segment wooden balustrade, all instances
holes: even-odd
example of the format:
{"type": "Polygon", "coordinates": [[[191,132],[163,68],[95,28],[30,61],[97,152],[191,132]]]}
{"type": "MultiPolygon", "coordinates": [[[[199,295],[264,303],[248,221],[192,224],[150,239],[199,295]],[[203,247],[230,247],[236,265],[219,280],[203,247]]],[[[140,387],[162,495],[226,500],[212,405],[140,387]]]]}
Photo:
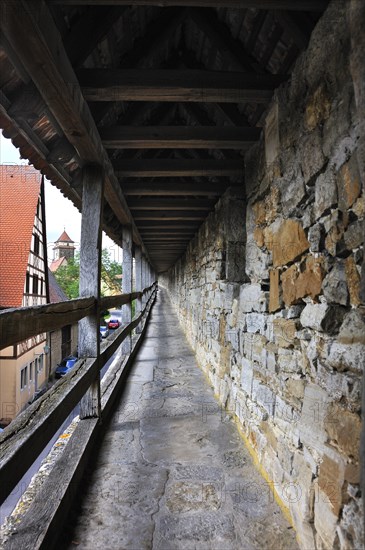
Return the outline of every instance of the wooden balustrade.
{"type": "MultiPolygon", "coordinates": [[[[100,299],[99,307],[105,308],[115,304],[127,303],[146,295],[146,302],[144,308],[127,326],[118,328],[108,339],[107,345],[103,345],[98,358],[80,358],[68,375],[55,383],[49,391],[32,404],[13,421],[0,436],[0,504],[4,501],[70,413],[85,394],[97,375],[124,340],[148,315],[156,296],[158,284],[154,283],[143,291],[100,299]]],[[[92,298],[85,298],[62,303],[12,310],[0,311],[0,333],[6,346],[14,344],[23,339],[33,336],[38,333],[56,329],[86,316],[96,308],[96,300],[92,298]]]]}

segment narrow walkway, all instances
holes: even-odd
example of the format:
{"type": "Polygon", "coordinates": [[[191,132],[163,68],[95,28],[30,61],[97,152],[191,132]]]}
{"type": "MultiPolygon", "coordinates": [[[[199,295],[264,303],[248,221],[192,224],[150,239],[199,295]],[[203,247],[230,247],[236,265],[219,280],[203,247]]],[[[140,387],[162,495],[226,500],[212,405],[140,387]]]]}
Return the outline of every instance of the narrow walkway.
{"type": "Polygon", "coordinates": [[[283,517],[266,483],[256,470],[235,426],[221,411],[203,374],[198,367],[192,350],[188,345],[165,292],[160,290],[152,315],[146,338],[133,368],[127,388],[109,425],[88,483],[72,532],[68,532],[66,547],[93,550],[165,550],[296,549],[295,533],[283,517]]]}

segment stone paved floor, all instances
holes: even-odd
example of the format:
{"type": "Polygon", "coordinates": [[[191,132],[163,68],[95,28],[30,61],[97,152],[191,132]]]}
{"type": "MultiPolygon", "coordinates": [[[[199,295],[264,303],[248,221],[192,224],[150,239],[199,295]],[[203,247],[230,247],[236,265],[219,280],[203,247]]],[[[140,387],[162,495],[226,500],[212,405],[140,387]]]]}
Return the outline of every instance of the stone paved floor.
{"type": "Polygon", "coordinates": [[[75,515],[74,525],[69,524],[62,547],[69,548],[115,550],[139,550],[146,549],[165,550],[296,549],[295,533],[286,521],[272,496],[266,483],[255,469],[234,424],[222,413],[204,376],[197,366],[194,355],[185,338],[165,292],[160,290],[152,315],[146,338],[133,368],[127,388],[106,431],[105,437],[88,480],[86,492],[75,515]]]}

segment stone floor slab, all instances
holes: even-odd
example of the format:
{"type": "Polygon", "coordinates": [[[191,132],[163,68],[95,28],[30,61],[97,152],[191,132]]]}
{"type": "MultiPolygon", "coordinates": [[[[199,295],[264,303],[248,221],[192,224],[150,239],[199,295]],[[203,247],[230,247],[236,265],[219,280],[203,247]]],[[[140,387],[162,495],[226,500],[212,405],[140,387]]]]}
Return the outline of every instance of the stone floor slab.
{"type": "Polygon", "coordinates": [[[160,290],[158,300],[153,310],[145,341],[137,357],[125,388],[111,420],[106,424],[104,437],[80,492],[80,500],[74,509],[66,531],[57,548],[92,550],[99,548],[105,550],[264,550],[298,549],[294,532],[283,516],[270,491],[268,485],[255,468],[233,422],[216,401],[205,377],[198,367],[165,292],[160,290]]]}

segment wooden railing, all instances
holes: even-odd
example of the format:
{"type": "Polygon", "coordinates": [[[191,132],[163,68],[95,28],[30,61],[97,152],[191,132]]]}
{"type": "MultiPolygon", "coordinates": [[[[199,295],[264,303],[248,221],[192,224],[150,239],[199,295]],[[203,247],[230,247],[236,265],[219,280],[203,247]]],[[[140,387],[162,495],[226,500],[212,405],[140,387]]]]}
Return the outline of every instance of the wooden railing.
{"type": "MultiPolygon", "coordinates": [[[[65,420],[87,391],[104,365],[134,328],[141,324],[141,333],[131,352],[130,357],[134,355],[143,335],[149,315],[157,293],[157,284],[155,283],[143,291],[100,299],[97,305],[95,298],[84,298],[56,304],[0,311],[0,330],[2,347],[14,344],[38,333],[56,329],[79,320],[93,312],[97,306],[103,309],[128,303],[138,298],[144,298],[145,304],[142,311],[126,326],[116,330],[101,347],[100,355],[95,358],[80,358],[67,376],[57,381],[51,389],[19,415],[4,431],[0,436],[0,504],[4,501],[65,420]]],[[[103,404],[104,411],[111,407],[109,397],[103,404]]],[[[99,419],[92,418],[93,422],[99,423],[99,419]]]]}

